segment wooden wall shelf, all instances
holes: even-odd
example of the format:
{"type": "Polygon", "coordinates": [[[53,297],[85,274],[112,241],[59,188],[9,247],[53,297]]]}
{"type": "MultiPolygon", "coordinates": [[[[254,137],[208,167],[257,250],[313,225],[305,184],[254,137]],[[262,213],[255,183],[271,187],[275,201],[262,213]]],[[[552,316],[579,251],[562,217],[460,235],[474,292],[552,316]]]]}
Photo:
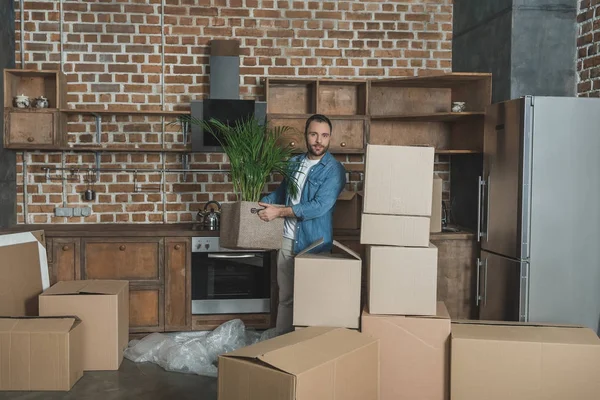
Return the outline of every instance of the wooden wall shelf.
{"type": "Polygon", "coordinates": [[[483,120],[486,105],[491,104],[491,74],[451,73],[442,75],[355,81],[349,80],[264,78],[267,105],[267,118],[274,126],[287,125],[293,129],[281,141],[281,145],[298,147],[298,152],[305,151],[304,138],[304,123],[314,113],[323,113],[330,118],[334,127],[331,149],[332,153],[347,154],[363,154],[367,144],[407,145],[434,146],[438,154],[458,155],[482,152],[483,120]],[[466,103],[466,111],[458,113],[451,112],[452,102],[461,101],[466,103]]]}
{"type": "Polygon", "coordinates": [[[460,119],[467,118],[475,116],[482,116],[486,114],[483,112],[462,112],[458,113],[450,112],[439,112],[441,113],[419,114],[395,115],[380,115],[371,116],[371,120],[388,120],[411,121],[435,122],[454,121],[460,119]]]}
{"type": "Polygon", "coordinates": [[[76,145],[74,146],[69,146],[57,149],[57,151],[84,152],[102,152],[106,153],[115,152],[138,153],[191,153],[191,148],[184,148],[180,147],[174,148],[149,147],[139,148],[124,146],[112,145],[108,146],[76,145]]]}
{"type": "Polygon", "coordinates": [[[175,116],[186,115],[190,115],[190,111],[178,111],[144,110],[133,110],[129,111],[125,110],[116,110],[94,109],[79,109],[63,109],[59,110],[68,114],[82,114],[105,115],[149,115],[166,116],[171,115],[175,116]]]}

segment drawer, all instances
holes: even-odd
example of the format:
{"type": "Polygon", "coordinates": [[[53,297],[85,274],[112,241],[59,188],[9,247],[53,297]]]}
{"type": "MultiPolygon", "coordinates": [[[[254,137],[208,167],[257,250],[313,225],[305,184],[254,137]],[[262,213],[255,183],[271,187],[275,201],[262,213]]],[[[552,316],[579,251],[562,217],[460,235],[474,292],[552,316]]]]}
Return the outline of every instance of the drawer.
{"type": "Polygon", "coordinates": [[[52,147],[58,144],[56,138],[60,128],[60,116],[58,111],[39,111],[8,111],[5,120],[5,144],[7,148],[21,148],[30,147],[35,148],[37,147],[44,148],[52,147]]]}
{"type": "Polygon", "coordinates": [[[163,308],[164,299],[162,287],[152,287],[131,285],[129,295],[129,330],[131,333],[140,332],[162,332],[164,329],[164,306],[163,308]]]}
{"type": "Polygon", "coordinates": [[[163,258],[163,247],[161,238],[146,238],[142,239],[84,239],[84,279],[119,279],[137,281],[135,280],[162,282],[163,258]]]}
{"type": "Polygon", "coordinates": [[[339,151],[364,150],[364,141],[365,121],[360,119],[333,119],[332,122],[333,127],[330,145],[331,151],[339,151]]]}

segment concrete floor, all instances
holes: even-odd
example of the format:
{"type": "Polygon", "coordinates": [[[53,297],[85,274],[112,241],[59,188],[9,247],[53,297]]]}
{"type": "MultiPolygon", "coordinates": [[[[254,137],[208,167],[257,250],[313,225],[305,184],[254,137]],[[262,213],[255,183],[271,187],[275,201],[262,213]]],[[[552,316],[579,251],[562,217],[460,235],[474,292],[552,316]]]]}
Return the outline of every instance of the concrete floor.
{"type": "Polygon", "coordinates": [[[124,359],[119,371],[85,372],[83,377],[78,381],[70,392],[0,392],[0,399],[23,400],[122,400],[137,399],[154,400],[171,398],[179,400],[191,399],[196,400],[217,400],[217,379],[203,376],[167,372],[157,365],[149,363],[134,363],[128,360],[124,359]]]}

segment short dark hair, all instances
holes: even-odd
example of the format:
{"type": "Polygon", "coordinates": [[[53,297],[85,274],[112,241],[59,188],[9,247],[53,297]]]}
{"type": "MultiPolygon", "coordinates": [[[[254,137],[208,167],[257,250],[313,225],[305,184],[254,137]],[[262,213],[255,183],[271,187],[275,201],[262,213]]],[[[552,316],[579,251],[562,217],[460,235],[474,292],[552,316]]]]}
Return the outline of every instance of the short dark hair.
{"type": "Polygon", "coordinates": [[[332,133],[332,124],[329,118],[324,115],[320,114],[315,114],[313,115],[307,119],[305,126],[305,136],[306,136],[308,132],[308,128],[311,123],[311,122],[315,121],[319,122],[326,123],[328,124],[330,129],[330,133],[332,133]]]}

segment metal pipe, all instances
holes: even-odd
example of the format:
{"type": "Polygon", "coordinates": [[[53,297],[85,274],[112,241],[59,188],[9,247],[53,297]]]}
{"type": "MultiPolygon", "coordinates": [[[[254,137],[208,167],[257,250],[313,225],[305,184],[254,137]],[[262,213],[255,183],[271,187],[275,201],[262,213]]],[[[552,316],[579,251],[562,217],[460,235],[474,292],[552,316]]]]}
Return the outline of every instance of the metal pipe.
{"type": "Polygon", "coordinates": [[[24,49],[24,0],[20,0],[20,15],[21,19],[20,26],[20,31],[21,63],[21,68],[25,70],[24,49]]]}
{"type": "Polygon", "coordinates": [[[27,165],[27,153],[25,150],[23,153],[22,169],[23,167],[23,207],[24,223],[27,224],[29,223],[28,218],[28,183],[27,176],[28,178],[27,165]]]}
{"type": "MultiPolygon", "coordinates": [[[[59,0],[59,24],[60,40],[59,44],[60,58],[60,71],[63,72],[63,0],[59,0]]],[[[63,107],[59,104],[58,103],[57,108],[61,108],[63,107]]]]}
{"type": "MultiPolygon", "coordinates": [[[[66,194],[66,180],[64,174],[65,173],[61,173],[62,191],[62,199],[63,207],[67,207],[66,194]]],[[[61,171],[62,171],[66,170],[65,166],[66,162],[65,158],[67,154],[63,151],[61,155],[61,171]]]]}
{"type": "Polygon", "coordinates": [[[129,168],[98,168],[100,169],[92,168],[67,168],[45,167],[40,168],[43,171],[50,170],[58,171],[62,170],[82,172],[86,172],[90,171],[97,172],[95,171],[104,172],[127,172],[150,173],[154,172],[157,173],[162,173],[163,171],[166,173],[183,173],[187,172],[206,173],[215,173],[230,172],[230,170],[225,170],[221,169],[217,170],[213,169],[204,170],[200,169],[146,169],[135,168],[137,169],[129,168]]]}

